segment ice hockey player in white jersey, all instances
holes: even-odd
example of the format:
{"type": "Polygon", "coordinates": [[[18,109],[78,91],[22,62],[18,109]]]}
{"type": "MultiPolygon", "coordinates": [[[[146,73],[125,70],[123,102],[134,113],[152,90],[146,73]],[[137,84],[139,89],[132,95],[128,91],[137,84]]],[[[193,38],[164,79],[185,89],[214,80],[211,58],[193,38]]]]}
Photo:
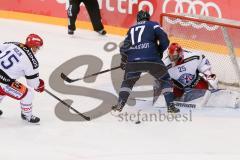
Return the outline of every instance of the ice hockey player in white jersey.
{"type": "Polygon", "coordinates": [[[32,102],[34,97],[34,93],[32,88],[38,92],[44,92],[44,81],[39,78],[39,73],[38,69],[39,65],[37,60],[34,55],[43,45],[43,41],[41,37],[35,34],[31,34],[27,36],[25,44],[17,42],[6,42],[0,45],[0,101],[2,101],[5,96],[7,96],[20,101],[21,111],[21,117],[22,119],[31,123],[39,123],[40,119],[32,114],[32,102]],[[25,77],[27,82],[27,87],[23,84],[16,80],[21,77],[25,77]]]}
{"type": "MultiPolygon", "coordinates": [[[[173,82],[174,86],[173,90],[174,92],[175,99],[179,99],[183,95],[186,90],[193,89],[206,90],[211,88],[212,89],[217,89],[218,87],[218,81],[216,77],[216,75],[211,72],[211,67],[210,63],[206,57],[203,54],[199,53],[194,53],[190,51],[185,50],[177,43],[171,43],[168,48],[167,52],[168,56],[163,60],[168,69],[168,71],[173,82]]],[[[155,86],[155,93],[153,94],[156,94],[157,89],[156,89],[159,84],[155,86]]]]}
{"type": "Polygon", "coordinates": [[[178,43],[171,43],[168,49],[168,56],[164,61],[164,62],[168,69],[168,71],[172,80],[174,84],[174,95],[177,97],[181,97],[184,92],[184,90],[188,88],[203,89],[207,89],[211,88],[216,89],[218,88],[218,81],[216,77],[216,75],[211,72],[211,66],[209,61],[204,55],[200,53],[196,53],[189,51],[184,50],[178,43]]]}
{"type": "MultiPolygon", "coordinates": [[[[174,85],[173,90],[174,95],[176,103],[181,104],[182,108],[184,103],[177,103],[180,102],[190,102],[191,104],[195,104],[195,108],[201,108],[206,106],[209,107],[232,108],[240,108],[240,94],[239,92],[226,89],[218,89],[218,81],[216,76],[211,70],[211,66],[209,60],[200,52],[194,52],[188,51],[183,48],[177,43],[171,43],[167,50],[167,57],[163,59],[164,62],[168,69],[171,78],[174,85]]],[[[155,80],[154,91],[154,97],[153,101],[154,103],[162,91],[161,85],[155,80]]],[[[184,106],[189,107],[188,104],[184,106]]]]}

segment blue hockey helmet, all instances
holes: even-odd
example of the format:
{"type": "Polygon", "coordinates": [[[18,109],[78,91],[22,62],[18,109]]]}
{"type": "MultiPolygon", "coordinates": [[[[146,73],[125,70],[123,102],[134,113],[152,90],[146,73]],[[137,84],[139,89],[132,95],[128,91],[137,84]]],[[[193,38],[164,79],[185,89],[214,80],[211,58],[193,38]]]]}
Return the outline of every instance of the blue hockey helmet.
{"type": "Polygon", "coordinates": [[[150,19],[150,15],[148,11],[140,10],[137,14],[137,22],[144,21],[149,21],[150,19]]]}

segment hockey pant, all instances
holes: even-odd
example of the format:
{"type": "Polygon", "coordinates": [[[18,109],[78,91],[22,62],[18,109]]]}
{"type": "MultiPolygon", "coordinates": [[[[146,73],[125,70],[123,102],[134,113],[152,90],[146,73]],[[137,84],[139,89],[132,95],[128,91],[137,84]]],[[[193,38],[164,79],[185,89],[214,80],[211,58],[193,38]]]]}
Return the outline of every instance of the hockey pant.
{"type": "Polygon", "coordinates": [[[80,6],[81,2],[83,2],[86,8],[89,15],[90,19],[92,23],[93,29],[96,31],[100,31],[104,28],[101,20],[101,16],[99,8],[99,5],[97,0],[69,0],[69,6],[67,11],[68,19],[68,28],[73,31],[76,30],[76,23],[75,25],[77,18],[78,14],[80,10],[80,6]]]}
{"type": "Polygon", "coordinates": [[[173,88],[171,80],[170,82],[170,77],[165,66],[162,62],[155,63],[151,62],[129,62],[126,66],[124,77],[119,93],[119,98],[118,102],[121,103],[126,103],[129,96],[133,87],[137,81],[139,79],[142,72],[147,72],[155,78],[161,84],[163,88],[161,92],[164,95],[167,106],[169,106],[173,101],[174,97],[173,92],[173,88]]]}
{"type": "Polygon", "coordinates": [[[21,111],[25,116],[30,117],[32,114],[32,103],[34,96],[33,91],[27,88],[27,87],[20,83],[16,81],[12,83],[11,84],[11,85],[4,84],[0,83],[0,102],[2,101],[5,96],[7,96],[17,100],[20,100],[21,111]]]}

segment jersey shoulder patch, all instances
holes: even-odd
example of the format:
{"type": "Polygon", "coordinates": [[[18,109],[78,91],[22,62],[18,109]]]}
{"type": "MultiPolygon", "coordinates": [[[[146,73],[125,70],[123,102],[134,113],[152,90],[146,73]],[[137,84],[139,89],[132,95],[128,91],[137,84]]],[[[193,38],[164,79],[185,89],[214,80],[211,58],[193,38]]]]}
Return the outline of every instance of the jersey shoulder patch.
{"type": "Polygon", "coordinates": [[[12,43],[14,44],[20,48],[21,48],[28,58],[30,62],[32,65],[33,69],[37,69],[39,66],[39,64],[36,58],[32,52],[31,49],[28,48],[28,47],[21,43],[12,43]]]}
{"type": "Polygon", "coordinates": [[[189,57],[183,60],[183,63],[187,63],[188,62],[196,59],[199,60],[200,58],[200,56],[193,56],[189,57]]]}
{"type": "Polygon", "coordinates": [[[200,60],[201,58],[201,54],[197,54],[195,53],[194,55],[194,53],[190,51],[184,50],[183,55],[184,53],[184,58],[183,63],[186,63],[193,60],[200,60]]]}

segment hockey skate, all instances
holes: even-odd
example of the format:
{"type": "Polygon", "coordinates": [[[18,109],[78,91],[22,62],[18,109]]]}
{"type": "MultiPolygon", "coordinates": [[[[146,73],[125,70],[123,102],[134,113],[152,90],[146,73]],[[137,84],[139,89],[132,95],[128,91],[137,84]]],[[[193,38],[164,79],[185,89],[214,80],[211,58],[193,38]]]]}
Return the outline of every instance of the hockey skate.
{"type": "Polygon", "coordinates": [[[25,116],[27,115],[21,114],[21,118],[26,121],[32,123],[38,123],[40,120],[41,119],[37,117],[32,115],[29,117],[25,116]]]}
{"type": "Polygon", "coordinates": [[[99,31],[95,31],[101,35],[106,35],[107,32],[103,29],[99,31]]]}
{"type": "Polygon", "coordinates": [[[69,35],[73,35],[74,34],[74,30],[68,29],[68,33],[69,35]]]}
{"type": "Polygon", "coordinates": [[[113,111],[117,111],[121,112],[124,106],[125,106],[125,102],[121,102],[123,101],[120,102],[117,104],[113,106],[112,105],[112,109],[113,111]]]}
{"type": "Polygon", "coordinates": [[[170,113],[176,113],[180,112],[180,109],[176,108],[174,104],[171,104],[171,105],[167,107],[167,112],[170,113]]]}

